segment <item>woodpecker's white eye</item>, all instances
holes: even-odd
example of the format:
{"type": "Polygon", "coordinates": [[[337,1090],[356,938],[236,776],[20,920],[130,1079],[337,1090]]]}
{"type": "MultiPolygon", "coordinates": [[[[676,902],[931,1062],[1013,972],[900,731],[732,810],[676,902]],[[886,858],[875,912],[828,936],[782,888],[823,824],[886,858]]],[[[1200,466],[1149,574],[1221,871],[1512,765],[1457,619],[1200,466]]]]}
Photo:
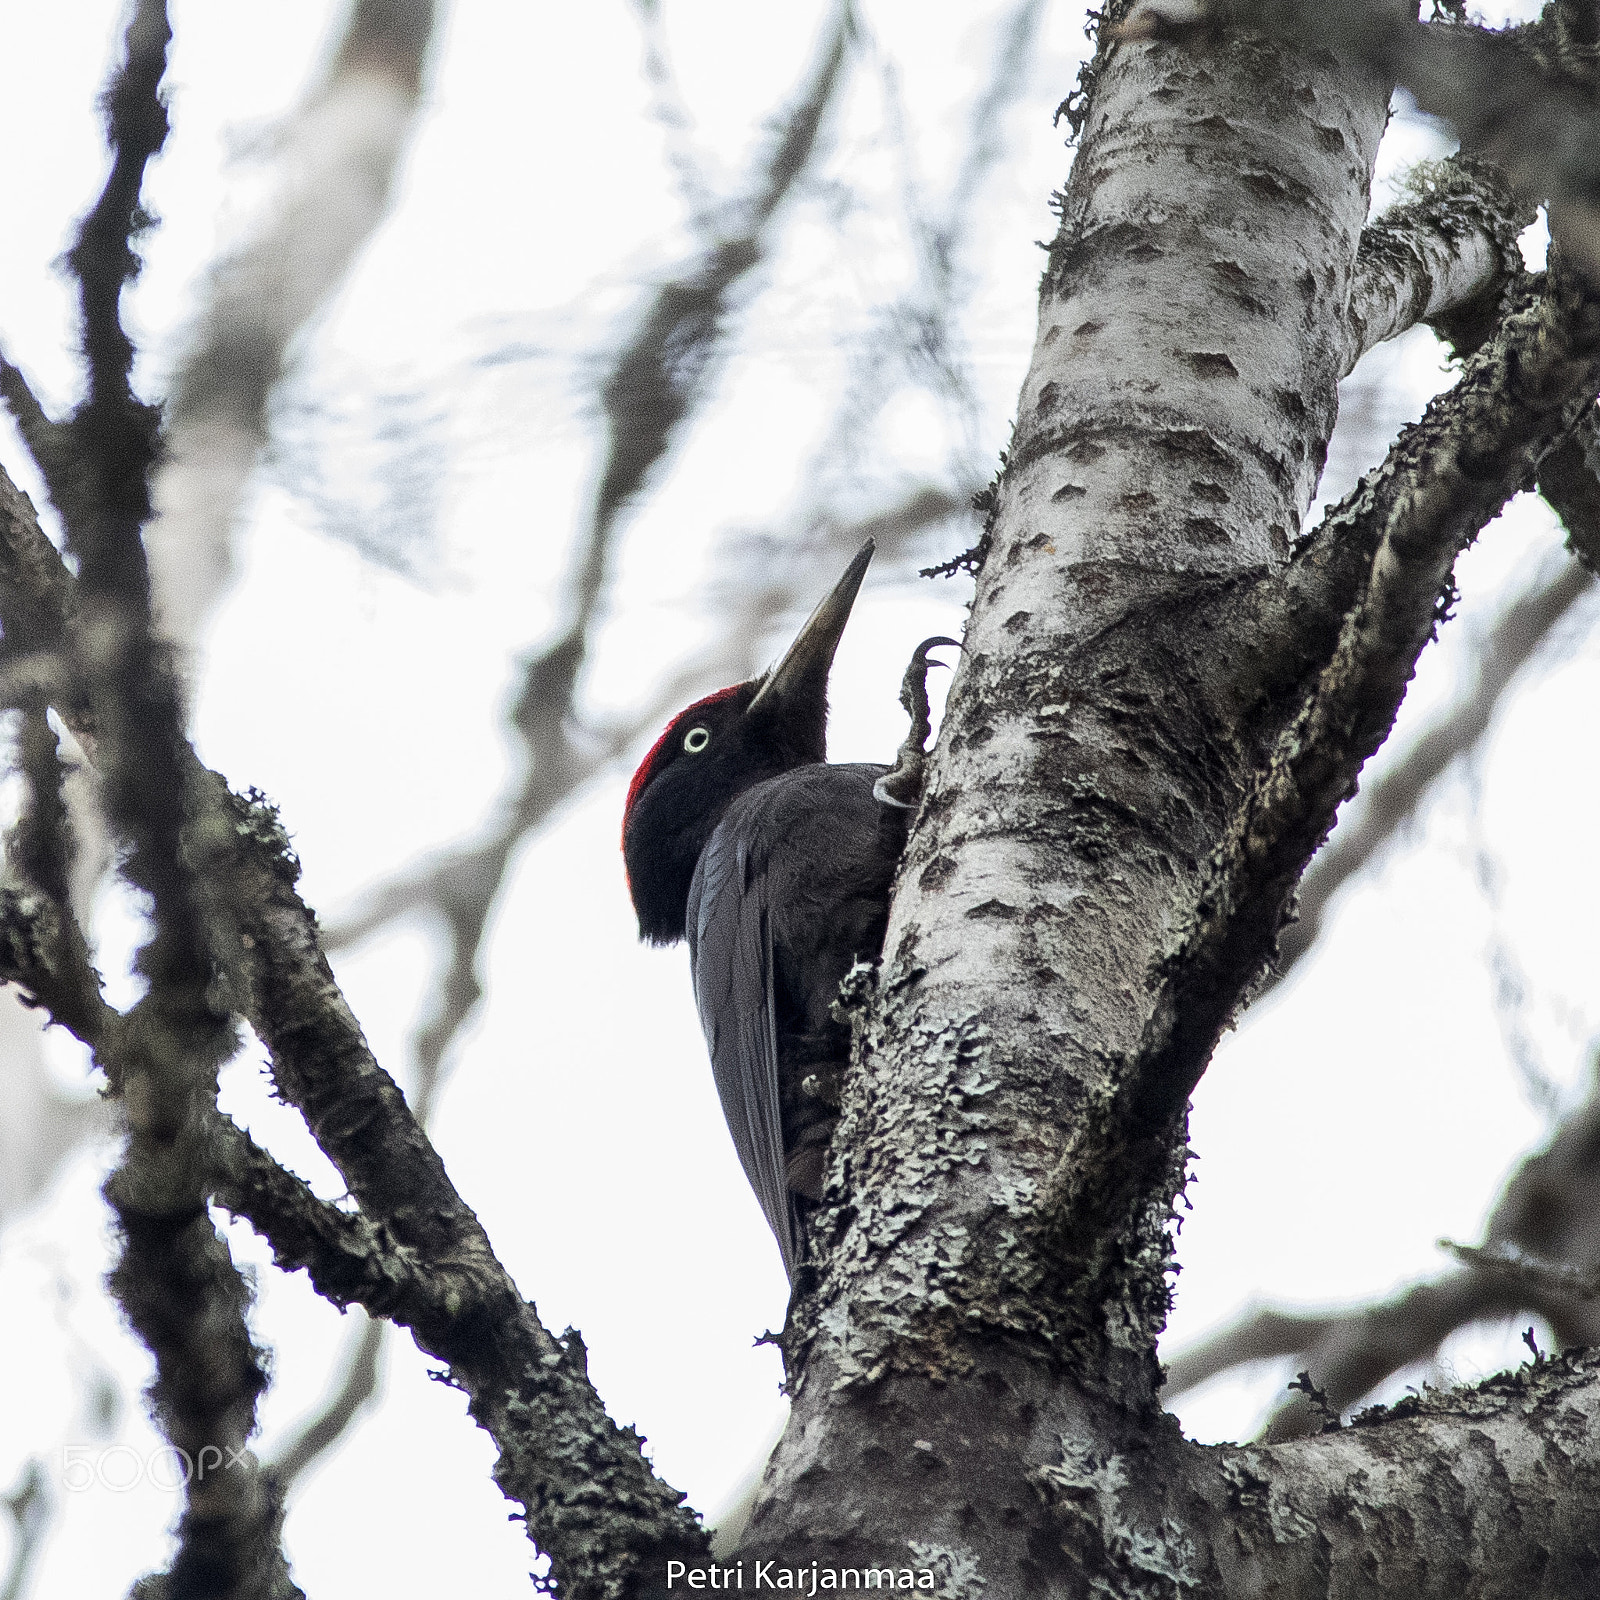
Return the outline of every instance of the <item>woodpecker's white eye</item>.
{"type": "Polygon", "coordinates": [[[704,750],[709,744],[711,735],[708,729],[703,726],[696,726],[686,734],[683,743],[684,750],[689,753],[698,753],[704,750]]]}

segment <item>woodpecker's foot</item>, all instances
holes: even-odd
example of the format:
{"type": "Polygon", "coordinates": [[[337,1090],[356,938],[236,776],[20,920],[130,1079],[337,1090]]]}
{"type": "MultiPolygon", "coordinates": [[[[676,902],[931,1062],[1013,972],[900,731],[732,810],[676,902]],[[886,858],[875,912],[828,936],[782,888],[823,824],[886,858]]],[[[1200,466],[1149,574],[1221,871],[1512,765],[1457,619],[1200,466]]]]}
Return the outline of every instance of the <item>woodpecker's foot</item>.
{"type": "Polygon", "coordinates": [[[786,1163],[786,1180],[789,1191],[815,1204],[820,1203],[826,1162],[826,1147],[797,1151],[786,1163]]]}
{"type": "Polygon", "coordinates": [[[817,1205],[821,1201],[830,1140],[837,1125],[837,1118],[814,1124],[802,1134],[800,1144],[786,1156],[785,1171],[787,1187],[793,1193],[817,1205]]]}
{"type": "Polygon", "coordinates": [[[902,681],[900,700],[911,719],[911,728],[898,753],[895,766],[875,782],[873,794],[881,804],[903,810],[913,810],[920,801],[926,758],[926,743],[931,731],[931,724],[926,680],[929,667],[946,665],[929,659],[928,650],[940,646],[961,647],[957,641],[940,635],[923,641],[915,650],[902,681]]]}
{"type": "Polygon", "coordinates": [[[816,1069],[801,1080],[801,1089],[803,1094],[836,1112],[841,1105],[845,1070],[845,1065],[837,1064],[816,1069]]]}

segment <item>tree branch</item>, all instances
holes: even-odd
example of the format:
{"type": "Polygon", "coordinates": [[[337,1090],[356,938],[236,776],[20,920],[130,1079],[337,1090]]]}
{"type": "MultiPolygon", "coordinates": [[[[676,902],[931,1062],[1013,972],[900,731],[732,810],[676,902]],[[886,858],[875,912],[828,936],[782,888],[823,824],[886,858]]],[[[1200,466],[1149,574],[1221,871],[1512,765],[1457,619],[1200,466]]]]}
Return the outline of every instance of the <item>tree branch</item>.
{"type": "Polygon", "coordinates": [[[0,1579],[0,1600],[25,1600],[34,1564],[43,1548],[54,1512],[43,1462],[31,1457],[24,1467],[16,1488],[0,1498],[14,1524],[12,1546],[6,1571],[0,1579]]]}
{"type": "Polygon", "coordinates": [[[1553,10],[1560,39],[1568,52],[1594,51],[1600,44],[1600,9],[1593,0],[1554,0],[1553,10]]]}
{"type": "Polygon", "coordinates": [[[76,449],[69,425],[51,419],[32,390],[24,374],[0,352],[0,395],[11,412],[31,456],[38,466],[51,499],[63,516],[81,514],[83,510],[76,449]]]}
{"type": "MultiPolygon", "coordinates": [[[[71,672],[64,655],[68,632],[77,622],[75,581],[58,552],[43,532],[31,501],[0,467],[0,598],[3,638],[0,642],[0,662],[15,671],[23,660],[42,653],[59,662],[61,672],[71,672]]],[[[80,741],[92,747],[96,723],[87,696],[70,676],[51,697],[80,741]]]]}
{"type": "MultiPolygon", "coordinates": [[[[357,1219],[328,1207],[240,1135],[221,1130],[195,1157],[195,1177],[258,1225],[290,1270],[312,1266],[334,1299],[361,1299],[412,1327],[420,1347],[446,1361],[502,1453],[496,1481],[526,1508],[529,1535],[547,1552],[566,1591],[582,1600],[628,1595],[636,1572],[658,1570],[668,1555],[691,1559],[705,1552],[705,1536],[676,1493],[653,1476],[632,1431],[613,1426],[584,1374],[579,1337],[553,1340],[499,1265],[477,1220],[460,1199],[397,1088],[372,1057],[321,955],[314,918],[293,890],[297,865],[269,808],[236,800],[186,754],[185,784],[212,844],[208,857],[229,906],[236,954],[228,963],[230,983],[271,1054],[279,1091],[300,1109],[363,1208],[357,1219]],[[219,1148],[225,1158],[220,1181],[211,1176],[219,1148]]],[[[129,1228],[129,1256],[140,1272],[147,1313],[189,1306],[222,1265],[199,1234],[203,1209],[189,1233],[129,1228]]],[[[0,894],[0,952],[19,944],[18,965],[31,971],[26,952],[38,944],[37,913],[0,894]]],[[[151,1330],[168,1354],[188,1358],[199,1354],[184,1343],[193,1321],[170,1314],[151,1330]]],[[[128,1020],[138,1027],[147,1001],[128,1020]]]]}
{"type": "MultiPolygon", "coordinates": [[[[833,420],[813,456],[813,473],[830,471],[858,456],[871,424],[892,401],[908,376],[960,411],[970,433],[978,413],[966,349],[952,331],[953,315],[970,288],[962,271],[962,254],[970,239],[987,179],[1006,149],[1003,136],[1006,114],[1027,88],[1031,55],[1046,9],[1041,0],[1019,0],[996,30],[997,40],[985,81],[972,102],[959,169],[939,211],[926,207],[909,174],[904,183],[908,241],[915,263],[915,280],[875,316],[875,325],[857,344],[845,390],[833,420]]],[[[896,145],[907,144],[894,77],[884,74],[896,145]]],[[[962,475],[979,477],[976,462],[963,467],[962,475]]]]}
{"type": "MultiPolygon", "coordinates": [[[[1221,1594],[1404,1594],[1417,1600],[1456,1600],[1464,1593],[1575,1596],[1588,1591],[1596,1555],[1592,1510],[1600,1490],[1600,1359],[1592,1352],[1574,1352],[1493,1377],[1474,1388],[1424,1392],[1335,1432],[1277,1445],[1184,1448],[1181,1462],[1161,1463],[1202,1499],[1186,1519],[1221,1594]]],[[[1043,1486],[1065,1519],[1124,1514],[1135,1529],[1154,1521],[1106,1472],[1099,1475],[1102,1499],[1067,1447],[1061,1467],[1045,1473],[1043,1486]]]]}
{"type": "Polygon", "coordinates": [[[347,1342],[346,1353],[330,1395],[292,1432],[291,1438],[268,1459],[267,1469],[286,1493],[343,1436],[378,1394],[382,1351],[388,1325],[384,1321],[368,1318],[359,1309],[352,1314],[361,1320],[359,1328],[347,1342]]]}
{"type": "Polygon", "coordinates": [[[1502,288],[1525,270],[1517,243],[1519,232],[1533,220],[1534,209],[1518,199],[1493,167],[1461,156],[1417,169],[1411,180],[1418,197],[1390,209],[1363,229],[1347,314],[1351,338],[1345,366],[1346,374],[1367,351],[1415,326],[1482,307],[1492,316],[1502,288]]]}
{"type": "Polygon", "coordinates": [[[736,288],[767,255],[769,226],[813,158],[825,115],[840,85],[855,24],[852,0],[837,0],[820,55],[779,136],[734,212],[734,223],[688,270],[660,286],[632,336],[618,355],[601,391],[610,435],[587,531],[574,566],[574,632],[596,600],[603,580],[613,523],[668,451],[676,431],[696,402],[718,349],[736,288]]]}
{"type": "Polygon", "coordinates": [[[27,785],[26,802],[8,843],[7,862],[33,893],[20,895],[4,890],[5,909],[0,915],[6,931],[6,956],[0,963],[6,978],[21,985],[77,1038],[98,1051],[114,1073],[116,1053],[114,1042],[123,1019],[105,1002],[86,939],[74,913],[70,888],[75,848],[63,792],[63,774],[54,730],[49,725],[41,698],[24,710],[19,741],[21,770],[27,785]]]}
{"type": "Polygon", "coordinates": [[[126,53],[105,98],[113,168],[66,259],[78,281],[88,395],[70,423],[83,489],[63,511],[78,566],[78,624],[69,635],[75,666],[96,710],[107,816],[130,845],[125,872],[151,898],[155,933],[138,958],[150,988],[115,1034],[111,1076],[128,1114],[129,1137],[122,1162],[105,1185],[124,1246],[110,1286],[157,1362],[151,1400],[165,1433],[191,1463],[223,1450],[231,1469],[190,1478],[171,1572],[140,1584],[142,1594],[297,1595],[278,1547],[280,1504],[245,1451],[267,1374],[245,1321],[250,1294],[206,1214],[202,1127],[215,1098],[217,1069],[232,1045],[231,1021],[213,1001],[210,931],[191,871],[207,854],[185,838],[187,771],[176,682],[153,637],[141,529],[149,514],[148,480],[157,449],[157,416],[134,397],[129,381],[134,349],[120,322],[121,291],[139,267],[131,242],[148,221],[139,201],[145,167],[165,141],[168,125],[160,90],[170,33],[163,0],[138,0],[126,33],[126,53]]]}
{"type": "MultiPolygon", "coordinates": [[[[469,1394],[469,1410],[501,1449],[495,1480],[525,1508],[529,1535],[547,1552],[564,1591],[582,1600],[631,1594],[634,1573],[658,1569],[668,1555],[693,1557],[707,1550],[706,1536],[672,1490],[652,1474],[632,1430],[612,1425],[585,1374],[581,1341],[570,1331],[563,1342],[550,1337],[496,1259],[481,1226],[461,1199],[398,1088],[373,1058],[332,977],[317,941],[315,920],[293,889],[297,868],[275,819],[263,806],[231,801],[238,848],[228,870],[230,898],[247,945],[248,1015],[270,1053],[277,1088],[299,1108],[371,1223],[426,1260],[429,1274],[448,1274],[444,1296],[396,1304],[392,1314],[410,1326],[420,1347],[450,1364],[452,1379],[469,1394]]],[[[277,1220],[263,1210],[261,1227],[271,1243],[277,1220]]]]}
{"type": "Polygon", "coordinates": [[[1537,463],[1570,428],[1600,382],[1600,316],[1576,286],[1558,282],[1534,304],[1519,303],[1507,314],[1495,339],[1469,361],[1456,388],[1432,402],[1420,424],[1405,431],[1382,467],[1332,513],[1296,559],[1313,562],[1325,544],[1374,552],[1364,594],[1345,619],[1335,653],[1211,863],[1192,919],[1160,966],[1160,998],[1143,1039],[1129,1109],[1143,1127],[1163,1125],[1181,1109],[1243,993],[1267,965],[1289,893],[1370,755],[1387,735],[1420,651],[1438,624],[1456,556],[1517,489],[1531,482],[1537,463]]]}
{"type": "Polygon", "coordinates": [[[1313,1437],[1272,1444],[1197,1446],[1162,1433],[1106,1451],[1063,1432],[1056,1457],[1031,1474],[1070,1562],[1088,1569],[1107,1593],[1153,1598],[1189,1590],[1239,1599],[1259,1595],[1405,1595],[1420,1600],[1456,1600],[1463,1594],[1581,1595],[1587,1592],[1597,1556],[1591,1510],[1600,1491],[1600,1356],[1575,1350],[1464,1389],[1428,1390],[1313,1437]]]}
{"type": "MultiPolygon", "coordinates": [[[[1600,1267],[1600,1076],[1593,1078],[1586,1099],[1563,1119],[1550,1140],[1515,1167],[1487,1224],[1483,1250],[1455,1250],[1467,1270],[1411,1288],[1382,1304],[1319,1314],[1291,1315],[1268,1309],[1251,1314],[1176,1357],[1168,1366],[1167,1400],[1234,1366],[1270,1356],[1296,1355],[1337,1409],[1346,1409],[1403,1366],[1430,1358],[1446,1336],[1469,1323],[1524,1311],[1545,1317],[1562,1346],[1589,1345],[1600,1339],[1600,1303],[1593,1294],[1594,1274],[1600,1267]]],[[[1282,1406],[1269,1425],[1269,1437],[1292,1437],[1315,1426],[1308,1408],[1298,1398],[1282,1406]]]]}
{"type": "Polygon", "coordinates": [[[1567,533],[1568,546],[1591,573],[1600,573],[1600,479],[1596,473],[1596,461],[1600,459],[1600,420],[1591,412],[1578,428],[1540,463],[1538,485],[1541,494],[1561,518],[1567,533]]]}
{"type": "Polygon", "coordinates": [[[1343,886],[1367,867],[1395,834],[1416,814],[1435,783],[1484,738],[1513,682],[1557,627],[1595,587],[1591,575],[1578,561],[1563,559],[1546,567],[1539,578],[1503,610],[1470,664],[1470,674],[1449,705],[1416,736],[1402,757],[1367,787],[1314,858],[1298,889],[1297,917],[1280,932],[1277,959],[1255,998],[1282,980],[1318,940],[1329,905],[1343,886]]]}
{"type": "MultiPolygon", "coordinates": [[[[1306,1369],[1334,1412],[1344,1412],[1399,1370],[1433,1355],[1447,1336],[1467,1324],[1528,1312],[1555,1323],[1570,1309],[1573,1296],[1509,1268],[1485,1266],[1414,1285],[1387,1301],[1340,1313],[1292,1315],[1264,1307],[1184,1353],[1168,1366],[1167,1401],[1235,1366],[1261,1359],[1292,1356],[1306,1369]]],[[[1270,1441],[1302,1437],[1318,1430],[1319,1421],[1305,1395],[1296,1395],[1276,1410],[1261,1436],[1270,1441]]]]}
{"type": "MultiPolygon", "coordinates": [[[[26,895],[26,932],[15,918],[21,902],[14,893],[0,912],[0,971],[27,993],[5,1001],[6,1065],[0,1092],[0,1223],[40,1193],[62,1157],[86,1137],[106,1131],[108,1104],[65,1098],[52,1087],[42,1053],[39,1025],[30,1007],[40,1003],[86,1042],[110,1025],[69,899],[53,905],[42,892],[26,895]]],[[[32,505],[0,466],[0,701],[19,709],[53,703],[85,748],[93,750],[93,717],[65,643],[75,605],[72,576],[40,527],[32,505]]],[[[89,828],[96,856],[102,831],[83,783],[76,786],[80,824],[89,828]]],[[[45,771],[46,792],[58,780],[54,771],[45,771]]]]}
{"type": "Polygon", "coordinates": [[[285,1169],[230,1119],[219,1115],[212,1135],[215,1142],[213,1193],[219,1203],[251,1224],[270,1243],[278,1266],[286,1272],[306,1269],[318,1293],[342,1309],[359,1302],[373,1316],[390,1317],[399,1304],[427,1305],[459,1294],[446,1273],[429,1267],[414,1248],[397,1242],[360,1212],[346,1212],[318,1198],[301,1180],[285,1169]]]}

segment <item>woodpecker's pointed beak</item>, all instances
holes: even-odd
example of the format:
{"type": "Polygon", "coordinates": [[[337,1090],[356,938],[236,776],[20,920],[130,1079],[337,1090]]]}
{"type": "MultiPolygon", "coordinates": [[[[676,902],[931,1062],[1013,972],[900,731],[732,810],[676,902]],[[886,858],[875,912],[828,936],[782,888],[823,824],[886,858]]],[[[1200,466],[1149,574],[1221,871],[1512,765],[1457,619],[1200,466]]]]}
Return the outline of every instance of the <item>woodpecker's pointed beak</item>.
{"type": "Polygon", "coordinates": [[[825,701],[827,681],[836,649],[852,610],[854,602],[875,549],[875,542],[869,538],[841,576],[831,592],[819,603],[779,663],[767,673],[745,714],[776,711],[804,699],[825,701]]]}

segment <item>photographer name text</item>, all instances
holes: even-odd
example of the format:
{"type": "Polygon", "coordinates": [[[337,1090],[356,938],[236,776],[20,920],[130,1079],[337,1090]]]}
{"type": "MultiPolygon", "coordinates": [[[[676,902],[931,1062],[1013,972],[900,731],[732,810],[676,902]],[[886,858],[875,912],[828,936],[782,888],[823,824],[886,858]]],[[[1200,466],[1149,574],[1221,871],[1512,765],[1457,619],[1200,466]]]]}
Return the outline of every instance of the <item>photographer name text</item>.
{"type": "Polygon", "coordinates": [[[936,1586],[934,1569],[914,1569],[907,1567],[826,1567],[813,1560],[809,1565],[787,1566],[777,1559],[747,1563],[742,1560],[731,1566],[692,1566],[680,1560],[667,1561],[667,1588],[730,1590],[784,1590],[797,1594],[814,1595],[821,1591],[850,1590],[933,1590],[936,1586]]]}

